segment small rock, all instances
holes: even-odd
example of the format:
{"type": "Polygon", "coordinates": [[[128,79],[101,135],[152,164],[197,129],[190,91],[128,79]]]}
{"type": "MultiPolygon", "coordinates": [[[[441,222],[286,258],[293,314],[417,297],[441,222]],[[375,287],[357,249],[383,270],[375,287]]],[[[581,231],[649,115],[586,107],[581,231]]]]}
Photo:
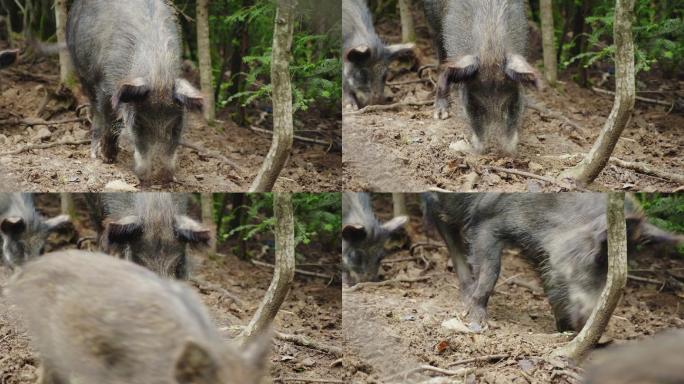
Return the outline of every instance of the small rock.
{"type": "Polygon", "coordinates": [[[449,145],[449,149],[453,151],[460,152],[469,152],[471,151],[471,147],[469,143],[468,143],[464,140],[458,140],[454,142],[453,142],[449,145]]]}
{"type": "Polygon", "coordinates": [[[116,180],[108,183],[104,188],[104,192],[136,192],[139,190],[133,186],[126,183],[125,181],[121,180],[116,180]]]}
{"type": "Polygon", "coordinates": [[[405,315],[400,319],[403,321],[415,321],[416,319],[416,317],[412,315],[405,315]]]}
{"type": "Polygon", "coordinates": [[[543,166],[539,164],[534,162],[530,162],[528,166],[529,170],[532,172],[536,173],[541,172],[544,168],[543,166]]]}
{"type": "Polygon", "coordinates": [[[33,136],[33,140],[39,142],[51,137],[52,133],[47,127],[43,127],[38,130],[38,132],[33,136]]]}
{"type": "Polygon", "coordinates": [[[529,374],[533,370],[534,366],[534,364],[532,361],[525,359],[523,359],[518,362],[518,364],[519,366],[522,371],[529,374]]]}
{"type": "Polygon", "coordinates": [[[445,320],[445,321],[441,323],[441,326],[446,329],[454,331],[458,333],[473,333],[473,330],[472,330],[465,325],[460,319],[456,318],[452,318],[452,319],[445,320]]]}

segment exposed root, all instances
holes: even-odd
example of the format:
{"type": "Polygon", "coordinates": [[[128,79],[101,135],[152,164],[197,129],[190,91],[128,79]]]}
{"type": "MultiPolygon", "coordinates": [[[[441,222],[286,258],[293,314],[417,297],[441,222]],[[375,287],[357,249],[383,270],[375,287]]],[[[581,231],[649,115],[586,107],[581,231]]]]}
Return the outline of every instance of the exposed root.
{"type": "MultiPolygon", "coordinates": [[[[333,276],[315,272],[302,270],[300,269],[295,269],[295,273],[301,275],[315,277],[324,279],[328,280],[332,280],[333,276]]],[[[251,260],[251,263],[257,266],[261,266],[271,268],[269,269],[273,269],[276,267],[272,264],[256,260],[251,260]]]]}
{"type": "Polygon", "coordinates": [[[48,126],[52,126],[65,124],[77,122],[84,122],[88,121],[84,118],[77,118],[69,119],[54,121],[46,121],[42,119],[37,118],[33,119],[10,119],[0,120],[0,125],[16,125],[29,126],[29,127],[41,125],[48,126]]]}
{"type": "Polygon", "coordinates": [[[301,335],[287,334],[275,331],[274,334],[275,338],[279,340],[292,343],[301,346],[317,350],[339,358],[343,357],[343,352],[342,348],[337,347],[328,345],[314,341],[305,337],[301,335]]]}
{"type": "MultiPolygon", "coordinates": [[[[329,150],[336,148],[336,144],[334,140],[327,141],[295,135],[293,135],[294,140],[300,141],[302,142],[320,145],[328,147],[328,151],[329,150]]],[[[256,132],[268,134],[272,136],[273,135],[273,131],[261,128],[254,126],[250,126],[249,129],[256,132]]]]}
{"type": "Polygon", "coordinates": [[[579,190],[583,192],[587,190],[580,187],[572,185],[568,183],[554,179],[550,177],[543,176],[527,172],[514,169],[503,168],[496,166],[484,166],[485,169],[488,169],[493,171],[507,173],[530,178],[538,179],[552,184],[560,187],[569,191],[579,190]]]}
{"type": "Polygon", "coordinates": [[[8,156],[15,155],[32,150],[41,149],[45,149],[63,145],[83,145],[88,144],[92,141],[89,139],[85,139],[83,140],[72,140],[56,142],[49,143],[43,144],[34,144],[28,145],[13,151],[6,152],[0,153],[0,156],[8,156]]]}
{"type": "Polygon", "coordinates": [[[236,295],[217,285],[196,277],[192,277],[189,281],[196,285],[198,289],[202,292],[214,291],[225,297],[226,297],[233,301],[238,307],[244,308],[244,304],[236,295]]]}
{"type": "Polygon", "coordinates": [[[343,289],[344,292],[352,292],[360,290],[367,287],[378,287],[382,286],[393,285],[401,283],[410,283],[423,281],[428,280],[434,277],[436,275],[429,275],[425,276],[411,278],[400,278],[388,280],[377,282],[364,282],[358,283],[351,287],[343,289]]]}
{"type": "Polygon", "coordinates": [[[406,382],[409,375],[419,372],[424,371],[436,372],[437,373],[448,376],[464,376],[474,371],[474,368],[464,368],[456,370],[451,370],[435,367],[431,365],[421,365],[387,377],[382,380],[382,382],[389,382],[394,379],[401,378],[401,382],[406,382]]]}
{"type": "Polygon", "coordinates": [[[243,179],[242,175],[247,172],[239,165],[225,156],[219,153],[212,151],[210,151],[198,145],[190,143],[183,141],[180,145],[191,149],[197,151],[199,156],[206,157],[211,157],[216,159],[226,164],[234,169],[238,174],[236,175],[239,179],[243,179]]]}
{"type": "Polygon", "coordinates": [[[560,112],[553,111],[539,104],[535,103],[528,99],[526,101],[526,106],[540,113],[542,117],[547,116],[561,121],[577,130],[581,130],[584,128],[577,123],[571,120],[560,112]]]}
{"type": "Polygon", "coordinates": [[[682,174],[673,173],[661,170],[644,163],[628,162],[611,156],[610,161],[616,165],[622,168],[629,169],[641,173],[654,176],[675,182],[681,185],[684,185],[684,175],[682,174]]]}
{"type": "MultiPolygon", "coordinates": [[[[672,103],[655,99],[638,96],[636,96],[635,99],[642,102],[659,105],[664,106],[670,108],[670,111],[677,109],[684,109],[684,107],[678,104],[676,100],[672,103]]],[[[595,87],[592,87],[592,90],[596,92],[613,96],[615,95],[615,92],[595,87]]]]}
{"type": "Polygon", "coordinates": [[[344,115],[358,115],[370,112],[374,112],[381,111],[391,110],[403,107],[432,105],[434,103],[433,99],[428,101],[410,102],[401,102],[392,104],[384,105],[370,105],[360,109],[356,111],[344,112],[344,115]]]}

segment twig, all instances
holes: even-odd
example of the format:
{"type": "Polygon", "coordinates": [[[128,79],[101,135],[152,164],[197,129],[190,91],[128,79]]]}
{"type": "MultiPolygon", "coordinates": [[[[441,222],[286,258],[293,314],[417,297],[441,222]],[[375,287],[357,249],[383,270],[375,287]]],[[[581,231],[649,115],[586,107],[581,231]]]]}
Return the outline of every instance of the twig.
{"type": "Polygon", "coordinates": [[[586,190],[577,186],[573,186],[569,184],[552,178],[514,169],[503,168],[496,166],[484,166],[484,168],[494,171],[498,172],[502,172],[506,173],[513,174],[525,177],[538,179],[555,185],[570,191],[577,190],[582,191],[586,191],[586,190]]]}
{"type": "Polygon", "coordinates": [[[388,382],[394,378],[401,377],[405,380],[410,375],[422,371],[428,371],[435,372],[439,373],[443,375],[452,376],[467,375],[475,370],[472,368],[464,368],[456,370],[451,370],[435,367],[431,365],[420,365],[420,366],[403,371],[393,375],[389,376],[382,380],[382,382],[388,382]]]}
{"type": "Polygon", "coordinates": [[[236,295],[217,285],[206,281],[196,277],[194,277],[189,280],[197,286],[200,291],[214,291],[232,300],[236,304],[240,307],[244,307],[243,303],[236,295]]]}
{"type": "Polygon", "coordinates": [[[552,118],[560,120],[565,123],[571,126],[577,130],[581,130],[584,128],[571,120],[560,112],[556,112],[549,109],[536,103],[532,103],[528,98],[526,101],[526,106],[538,112],[543,116],[545,115],[552,118]]]}
{"type": "Polygon", "coordinates": [[[430,80],[428,79],[424,79],[420,78],[422,79],[417,79],[401,81],[393,82],[387,82],[386,85],[391,86],[397,86],[418,83],[430,82],[430,80]]]}
{"type": "Polygon", "coordinates": [[[225,156],[219,153],[202,148],[201,146],[183,141],[180,145],[191,149],[197,151],[200,156],[208,157],[212,157],[221,161],[235,169],[238,173],[238,177],[242,180],[242,174],[245,174],[246,172],[243,168],[232,160],[229,159],[225,156]]]}
{"type": "MultiPolygon", "coordinates": [[[[332,276],[320,273],[302,270],[300,269],[295,269],[295,273],[307,276],[315,277],[330,280],[332,280],[332,276]]],[[[251,260],[251,263],[257,266],[261,266],[271,268],[269,269],[273,269],[276,267],[272,264],[256,260],[251,260]]]]}
{"type": "Polygon", "coordinates": [[[45,149],[54,147],[62,145],[81,145],[88,144],[92,141],[89,139],[82,140],[70,140],[50,143],[42,144],[34,144],[28,145],[13,151],[6,152],[0,153],[0,156],[7,156],[20,154],[27,151],[31,150],[40,149],[45,149]]]}
{"type": "Polygon", "coordinates": [[[469,363],[486,361],[487,362],[494,360],[498,361],[510,357],[510,355],[498,354],[494,354],[492,355],[488,355],[470,358],[461,360],[448,364],[446,368],[450,368],[457,365],[469,364],[469,363]]]}
{"type": "Polygon", "coordinates": [[[628,275],[628,279],[640,282],[648,283],[663,286],[667,283],[664,282],[659,280],[641,277],[632,275],[628,275]]]}
{"type": "Polygon", "coordinates": [[[301,335],[287,334],[275,331],[274,334],[276,339],[283,341],[294,343],[294,344],[305,347],[321,351],[336,357],[343,357],[343,352],[342,348],[341,348],[320,343],[307,338],[301,335]]]}
{"type": "Polygon", "coordinates": [[[611,156],[610,161],[620,167],[633,170],[641,173],[654,176],[668,180],[673,181],[681,185],[684,185],[684,175],[664,171],[660,169],[654,168],[648,164],[632,162],[628,162],[611,156]]]}
{"type": "MultiPolygon", "coordinates": [[[[333,140],[329,141],[320,140],[297,135],[293,135],[294,139],[299,141],[316,144],[331,147],[335,146],[333,140]]],[[[250,126],[249,129],[256,132],[265,133],[273,136],[273,131],[261,128],[254,126],[250,126]]]]}
{"type": "Polygon", "coordinates": [[[308,378],[288,377],[282,378],[284,377],[274,378],[274,382],[298,382],[321,383],[331,383],[335,384],[339,383],[341,384],[346,383],[342,380],[336,379],[324,379],[308,378]]]}
{"type": "Polygon", "coordinates": [[[346,292],[352,292],[357,291],[366,287],[377,287],[397,284],[400,283],[410,283],[423,281],[428,280],[434,277],[436,275],[429,275],[413,278],[401,278],[393,279],[377,282],[364,282],[358,283],[351,287],[343,289],[346,292]]]}
{"type": "Polygon", "coordinates": [[[31,127],[40,125],[51,126],[66,124],[76,122],[84,122],[88,120],[81,118],[74,118],[72,119],[68,119],[56,121],[47,121],[40,119],[12,119],[0,120],[0,125],[6,125],[11,124],[22,125],[31,127]]]}
{"type": "Polygon", "coordinates": [[[410,247],[410,255],[414,256],[415,250],[415,249],[420,247],[436,249],[442,248],[446,248],[446,245],[442,244],[423,242],[419,242],[414,244],[410,247]]]}
{"type": "MultiPolygon", "coordinates": [[[[655,104],[672,108],[677,105],[676,101],[675,101],[671,103],[664,101],[638,96],[636,96],[635,99],[643,102],[655,104]]],[[[592,90],[596,92],[615,96],[615,92],[595,87],[592,87],[592,90]]]]}
{"type": "Polygon", "coordinates": [[[356,111],[344,112],[344,115],[358,115],[370,112],[382,111],[391,110],[402,107],[413,106],[421,106],[430,105],[434,103],[433,99],[428,101],[410,102],[401,102],[392,104],[384,105],[370,105],[360,109],[356,111]]]}

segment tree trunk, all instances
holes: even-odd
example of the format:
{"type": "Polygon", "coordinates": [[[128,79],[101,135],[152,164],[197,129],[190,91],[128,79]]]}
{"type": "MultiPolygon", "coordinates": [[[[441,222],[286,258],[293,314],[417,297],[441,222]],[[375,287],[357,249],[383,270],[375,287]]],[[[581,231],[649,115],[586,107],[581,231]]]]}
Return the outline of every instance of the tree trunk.
{"type": "Polygon", "coordinates": [[[634,46],[632,36],[632,25],[635,0],[616,0],[616,6],[614,26],[614,39],[616,46],[615,62],[616,66],[616,94],[613,108],[597,140],[589,153],[578,165],[562,174],[560,178],[567,177],[574,178],[581,184],[589,184],[595,180],[608,162],[620,136],[631,116],[635,102],[635,71],[634,46]]]}
{"type": "Polygon", "coordinates": [[[68,215],[72,219],[76,219],[76,212],[74,203],[72,195],[69,193],[60,193],[61,213],[68,215]]]}
{"type": "Polygon", "coordinates": [[[204,103],[204,113],[205,119],[209,122],[215,121],[215,109],[214,90],[212,85],[213,76],[211,58],[209,30],[209,22],[208,17],[210,0],[197,0],[196,8],[197,28],[197,43],[201,89],[202,93],[205,98],[204,103]]]}
{"type": "MultiPolygon", "coordinates": [[[[66,32],[67,10],[67,0],[55,0],[55,10],[56,30],[58,45],[61,46],[66,46],[66,32]]],[[[71,89],[75,84],[75,71],[68,51],[64,49],[59,49],[60,73],[60,82],[71,89]]]]}
{"type": "Polygon", "coordinates": [[[209,248],[214,255],[217,251],[217,228],[214,222],[213,215],[213,193],[201,193],[201,211],[202,221],[205,226],[209,226],[211,235],[211,238],[209,244],[209,248]]]}
{"type": "Polygon", "coordinates": [[[412,43],[416,41],[416,36],[413,17],[411,10],[411,0],[398,0],[398,5],[400,13],[401,24],[402,30],[402,43],[412,43]]]}
{"type": "Polygon", "coordinates": [[[549,84],[553,86],[557,80],[557,74],[556,51],[554,39],[554,30],[553,9],[551,0],[540,0],[540,11],[544,65],[544,70],[545,76],[549,84]]]}
{"type": "Polygon", "coordinates": [[[405,198],[405,194],[401,193],[392,193],[393,205],[393,209],[394,217],[403,216],[408,216],[405,198]]]}
{"type": "Polygon", "coordinates": [[[297,0],[278,0],[275,22],[271,71],[273,114],[273,128],[274,132],[272,145],[260,171],[249,190],[251,192],[266,192],[271,191],[291,152],[293,141],[293,123],[292,92],[289,67],[290,53],[293,38],[294,18],[297,0]]]}
{"type": "MultiPolygon", "coordinates": [[[[608,235],[608,267],[606,284],[592,313],[580,333],[569,343],[552,353],[556,356],[567,356],[577,363],[581,362],[594,345],[598,342],[606,327],[618,303],[627,281],[627,250],[626,225],[624,211],[624,193],[608,193],[607,211],[608,235]]],[[[617,0],[621,2],[626,0],[617,0]]]]}
{"type": "Polygon", "coordinates": [[[271,324],[277,314],[291,287],[294,278],[295,268],[294,218],[293,214],[292,197],[290,193],[274,193],[273,198],[274,202],[275,226],[275,266],[273,279],[259,307],[250,322],[240,335],[239,340],[244,343],[255,335],[262,334],[271,324]]]}

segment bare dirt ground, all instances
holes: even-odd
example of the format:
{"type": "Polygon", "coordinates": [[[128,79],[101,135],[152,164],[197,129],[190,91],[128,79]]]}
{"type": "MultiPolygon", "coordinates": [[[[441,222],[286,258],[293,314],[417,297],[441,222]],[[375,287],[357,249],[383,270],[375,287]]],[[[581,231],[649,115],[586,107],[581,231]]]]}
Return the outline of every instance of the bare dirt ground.
{"type": "MultiPolygon", "coordinates": [[[[450,149],[450,144],[469,141],[471,134],[455,91],[452,97],[451,112],[448,120],[433,120],[433,104],[357,114],[345,109],[343,115],[343,161],[345,190],[362,191],[422,191],[432,187],[450,190],[505,191],[560,191],[559,187],[548,182],[491,170],[485,166],[515,169],[557,179],[561,172],[576,165],[591,148],[612,108],[613,97],[578,87],[570,78],[570,74],[563,72],[562,82],[555,88],[546,87],[543,91],[527,91],[527,97],[542,108],[563,115],[579,127],[574,127],[561,119],[527,108],[521,128],[518,152],[515,157],[479,156],[450,149]]],[[[625,161],[644,163],[671,173],[681,174],[684,164],[684,138],[682,131],[684,116],[680,113],[670,112],[668,107],[638,102],[633,117],[618,143],[613,156],[625,161]]],[[[596,190],[660,191],[669,192],[681,187],[677,183],[616,166],[611,162],[590,188],[596,190]]],[[[385,89],[392,97],[392,103],[431,102],[434,98],[434,83],[438,74],[423,75],[424,81],[419,81],[416,71],[395,67],[389,83],[417,82],[389,86],[385,89]]],[[[643,79],[640,75],[638,90],[656,90],[661,93],[639,95],[671,102],[676,98],[684,98],[684,84],[682,80],[643,79]]],[[[421,13],[413,11],[417,21],[418,49],[423,55],[423,64],[437,62],[421,13]]],[[[399,42],[401,29],[397,20],[380,20],[377,30],[389,42],[399,42]]],[[[611,78],[602,87],[612,87],[615,79],[611,78]]],[[[591,80],[600,81],[600,72],[591,80]]]]}
{"type": "MultiPolygon", "coordinates": [[[[119,180],[140,189],[139,181],[133,172],[132,144],[122,137],[118,161],[114,164],[106,164],[98,159],[90,159],[90,144],[72,145],[56,145],[60,142],[89,140],[90,136],[90,123],[79,121],[60,124],[32,125],[18,124],[17,120],[61,122],[76,119],[76,105],[71,97],[45,97],[49,93],[54,95],[57,89],[59,71],[55,59],[41,59],[38,63],[22,62],[0,72],[0,180],[3,184],[2,190],[48,192],[99,192],[110,182],[119,180]],[[29,145],[55,145],[50,148],[31,150],[8,155],[29,145]]],[[[246,191],[257,173],[271,145],[271,136],[238,126],[229,120],[218,122],[215,127],[208,127],[200,116],[191,116],[183,140],[200,147],[202,153],[184,146],[179,149],[176,177],[177,181],[168,185],[144,187],[146,190],[228,192],[246,191]],[[221,155],[240,166],[241,172],[222,161],[221,155]]],[[[295,142],[291,157],[274,189],[282,191],[341,191],[341,153],[326,146],[295,142]]],[[[340,142],[340,117],[324,118],[309,114],[296,117],[295,129],[306,126],[306,132],[301,135],[327,142],[340,142]]],[[[261,127],[270,129],[270,115],[261,127]]]]}
{"type": "MultiPolygon", "coordinates": [[[[209,256],[193,250],[191,276],[208,284],[200,289],[194,285],[204,303],[208,308],[218,328],[223,331],[227,340],[237,335],[236,327],[247,324],[260,303],[272,278],[272,270],[255,266],[232,255],[224,256],[209,256]],[[222,287],[240,300],[239,304],[212,287],[222,287]]],[[[302,336],[320,344],[341,348],[342,325],[341,314],[341,294],[339,284],[330,285],[328,280],[304,277],[297,275],[292,289],[275,320],[274,329],[282,333],[302,336]]],[[[29,339],[15,313],[8,306],[7,300],[2,296],[1,287],[6,284],[11,274],[7,267],[0,265],[0,384],[23,384],[36,383],[39,359],[29,346],[29,339]]],[[[270,382],[276,382],[280,379],[304,378],[325,380],[339,377],[343,371],[338,357],[321,351],[276,339],[273,344],[270,360],[270,382]]],[[[339,263],[339,254],[324,253],[314,247],[307,250],[305,263],[339,263]]],[[[85,224],[78,222],[76,226],[81,236],[92,234],[85,224]]],[[[58,213],[58,205],[44,208],[46,212],[58,213]]],[[[68,248],[74,248],[74,244],[68,244],[68,248]]],[[[299,382],[294,379],[286,382],[299,382]]],[[[263,261],[273,262],[267,258],[263,261]]]]}
{"type": "MultiPolygon", "coordinates": [[[[505,253],[502,270],[495,293],[491,296],[488,307],[490,329],[481,334],[458,334],[442,327],[441,323],[458,315],[459,292],[457,276],[447,264],[446,248],[434,249],[424,247],[417,250],[416,259],[405,261],[411,255],[406,249],[383,261],[383,279],[431,277],[423,281],[382,286],[372,286],[353,291],[343,288],[343,332],[345,351],[345,380],[352,383],[575,383],[583,374],[583,369],[557,359],[548,358],[548,354],[571,339],[572,335],[557,333],[551,308],[542,290],[540,279],[530,264],[514,250],[505,253]],[[406,375],[399,374],[426,364],[452,371],[462,371],[455,376],[422,370],[406,375]],[[467,359],[498,355],[486,361],[462,362],[467,359]]],[[[621,344],[656,334],[668,328],[684,328],[684,292],[660,291],[661,286],[629,280],[626,291],[610,322],[603,343],[621,344]]],[[[667,258],[662,255],[641,255],[630,260],[630,274],[664,281],[667,272],[682,277],[684,260],[667,258]],[[644,273],[641,269],[651,269],[655,272],[644,273]]],[[[414,243],[430,241],[434,244],[443,244],[437,235],[429,237],[423,232],[421,221],[414,214],[408,227],[414,243]]],[[[381,203],[382,219],[390,219],[391,205],[381,203]]],[[[591,362],[602,348],[593,351],[586,363],[591,362]]]]}

